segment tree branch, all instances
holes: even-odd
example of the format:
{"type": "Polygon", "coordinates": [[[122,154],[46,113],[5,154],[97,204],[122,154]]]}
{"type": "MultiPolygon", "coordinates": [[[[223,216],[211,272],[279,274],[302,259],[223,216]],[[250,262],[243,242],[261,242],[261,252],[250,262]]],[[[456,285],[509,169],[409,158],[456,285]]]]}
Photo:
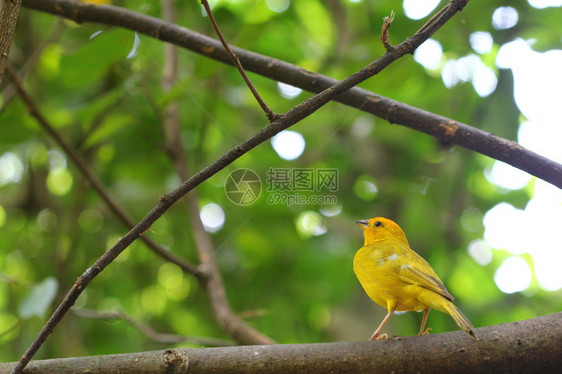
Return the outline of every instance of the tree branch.
{"type": "MultiPolygon", "coordinates": [[[[197,191],[193,190],[186,197],[186,207],[194,235],[195,242],[199,255],[200,262],[199,269],[203,275],[200,279],[201,283],[206,289],[215,319],[220,328],[242,344],[274,344],[273,340],[256,330],[236,315],[232,310],[228,301],[221,275],[215,259],[215,249],[211,238],[205,229],[201,220],[198,201],[197,191]]],[[[186,152],[181,142],[179,107],[178,102],[174,99],[163,111],[163,125],[166,142],[166,148],[176,171],[181,180],[187,180],[190,176],[186,152]]],[[[165,44],[165,58],[164,75],[162,81],[163,92],[169,91],[177,81],[178,63],[177,47],[170,44],[165,44]]],[[[172,0],[164,0],[163,5],[164,17],[172,22],[174,15],[172,0]]]]}
{"type": "MultiPolygon", "coordinates": [[[[229,308],[222,285],[222,281],[218,282],[222,289],[216,289],[217,282],[210,279],[216,274],[203,274],[200,267],[196,267],[166,250],[160,246],[148,237],[142,236],[141,238],[152,250],[165,259],[181,267],[187,273],[197,275],[197,279],[208,289],[213,306],[218,305],[221,312],[216,313],[217,318],[222,317],[224,321],[218,320],[219,326],[229,328],[224,330],[243,344],[269,344],[274,343],[271,339],[264,337],[244,322],[229,308]],[[209,285],[216,286],[209,290],[209,285]],[[244,335],[239,332],[246,332],[244,335]]],[[[7,73],[16,91],[20,96],[31,114],[38,122],[43,129],[65,152],[76,165],[82,174],[87,179],[116,217],[130,228],[134,226],[134,222],[129,217],[128,213],[116,202],[102,183],[96,176],[83,158],[50,124],[42,114],[34,101],[24,88],[19,78],[14,70],[8,65],[7,73]]],[[[154,339],[157,333],[149,333],[146,328],[142,329],[138,323],[129,321],[148,336],[154,339]]],[[[166,80],[166,87],[171,87],[175,75],[166,80]]],[[[212,341],[208,338],[204,344],[200,339],[198,344],[215,345],[226,345],[222,344],[207,344],[212,341]]],[[[120,318],[128,321],[121,312],[119,315],[111,318],[120,318]]],[[[165,71],[173,71],[175,67],[168,65],[165,71]]],[[[159,337],[169,338],[169,334],[158,334],[159,337]]],[[[184,342],[190,337],[182,337],[184,342]]],[[[172,139],[179,140],[179,136],[172,139]]],[[[200,229],[204,231],[202,224],[200,229]]],[[[178,124],[177,121],[170,122],[178,124]]],[[[218,342],[223,340],[215,340],[218,342]]]]}
{"type": "MultiPolygon", "coordinates": [[[[129,229],[133,228],[135,224],[128,214],[115,200],[104,185],[93,172],[79,152],[70,145],[50,124],[42,114],[35,102],[23,87],[21,80],[13,68],[7,65],[7,72],[10,80],[24,103],[27,107],[29,112],[37,121],[41,127],[64,151],[75,164],[84,177],[89,182],[116,217],[129,229]]],[[[151,250],[164,259],[177,265],[185,272],[201,277],[196,267],[162,247],[155,242],[149,237],[143,236],[142,239],[151,250]]]]}
{"type": "Polygon", "coordinates": [[[277,114],[273,112],[261,97],[256,89],[250,80],[241,64],[239,59],[236,54],[234,54],[225,39],[215,19],[207,0],[200,0],[220,40],[232,63],[238,70],[240,74],[256,100],[262,109],[265,113],[267,117],[270,122],[278,118],[277,114]]]}
{"type": "Polygon", "coordinates": [[[92,319],[105,320],[112,320],[119,319],[129,324],[155,342],[171,344],[183,343],[185,342],[208,346],[232,346],[233,342],[221,339],[205,337],[190,336],[171,334],[158,333],[151,327],[143,323],[132,318],[121,310],[102,312],[95,310],[80,308],[72,308],[71,310],[73,314],[79,317],[92,319]]]}
{"type": "Polygon", "coordinates": [[[16,27],[19,10],[21,4],[21,0],[0,0],[0,83],[3,81],[4,73],[8,63],[8,57],[14,33],[16,27]]]}
{"type": "MultiPolygon", "coordinates": [[[[411,53],[437,30],[439,26],[423,27],[410,38],[396,46],[364,68],[291,109],[247,140],[232,149],[212,164],[195,174],[170,193],[161,197],[159,203],[136,225],[111,248],[106,251],[96,262],[81,275],[45,324],[38,335],[25,352],[13,371],[13,374],[21,373],[31,359],[89,283],[102,271],[125,249],[140,236],[176,202],[187,193],[204,181],[215,174],[258,145],[313,113],[338,95],[378,73],[395,60],[407,54],[411,53]]],[[[457,13],[469,0],[454,0],[444,7],[445,11],[439,12],[443,24],[457,13]]],[[[434,21],[434,25],[440,25],[434,21]]]]}
{"type": "MultiPolygon", "coordinates": [[[[222,373],[237,374],[334,373],[430,373],[435,374],[462,373],[558,373],[562,365],[562,312],[527,320],[503,324],[476,329],[480,341],[473,341],[461,331],[420,336],[402,337],[385,340],[327,343],[224,347],[220,348],[181,349],[114,355],[35,361],[30,364],[26,372],[47,374],[64,372],[69,373],[112,374],[122,373],[124,367],[130,372],[156,373],[167,372],[197,374],[222,373]]],[[[0,363],[0,373],[7,373],[16,363],[0,363]]]]}
{"type": "MultiPolygon", "coordinates": [[[[518,144],[465,124],[385,97],[363,89],[355,87],[331,99],[372,114],[391,122],[398,124],[426,133],[444,141],[458,145],[512,165],[562,189],[562,165],[522,147],[518,144]]],[[[93,22],[124,27],[185,48],[210,58],[229,64],[230,60],[219,41],[184,28],[158,19],[113,6],[98,6],[86,3],[79,3],[69,0],[23,0],[23,6],[61,16],[73,20],[78,23],[93,22]]],[[[301,68],[283,61],[234,47],[233,50],[240,59],[246,70],[316,93],[320,92],[337,83],[337,80],[301,68]]],[[[466,1],[459,2],[453,1],[450,5],[460,10],[465,6],[466,1]]],[[[427,31],[431,32],[441,21],[433,19],[427,31]]]]}

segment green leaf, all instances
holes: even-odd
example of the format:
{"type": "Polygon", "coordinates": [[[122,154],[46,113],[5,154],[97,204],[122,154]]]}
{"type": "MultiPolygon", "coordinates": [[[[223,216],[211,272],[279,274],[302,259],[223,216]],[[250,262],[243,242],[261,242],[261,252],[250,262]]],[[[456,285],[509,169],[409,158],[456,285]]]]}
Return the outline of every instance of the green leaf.
{"type": "Polygon", "coordinates": [[[88,102],[79,112],[78,117],[85,125],[90,125],[98,116],[106,114],[121,99],[123,95],[123,89],[119,88],[115,88],[107,93],[108,94],[101,95],[88,102]]]}
{"type": "MultiPolygon", "coordinates": [[[[305,1],[299,1],[295,3],[295,9],[300,20],[303,23],[309,34],[313,38],[315,43],[316,43],[324,49],[328,49],[333,43],[334,31],[332,22],[328,13],[323,3],[315,0],[309,0],[305,1]]],[[[310,48],[314,49],[315,47],[312,43],[310,48]]]]}
{"type": "Polygon", "coordinates": [[[73,53],[65,56],[61,60],[62,82],[69,87],[81,87],[90,85],[100,80],[109,68],[119,61],[125,59],[133,46],[134,36],[133,32],[122,30],[114,30],[110,31],[104,31],[94,36],[89,40],[85,42],[85,45],[73,53]]]}
{"type": "Polygon", "coordinates": [[[115,133],[128,124],[131,123],[131,116],[120,113],[122,114],[112,115],[108,116],[102,125],[95,129],[86,140],[85,145],[89,147],[90,146],[103,141],[115,134],[115,133]]]}

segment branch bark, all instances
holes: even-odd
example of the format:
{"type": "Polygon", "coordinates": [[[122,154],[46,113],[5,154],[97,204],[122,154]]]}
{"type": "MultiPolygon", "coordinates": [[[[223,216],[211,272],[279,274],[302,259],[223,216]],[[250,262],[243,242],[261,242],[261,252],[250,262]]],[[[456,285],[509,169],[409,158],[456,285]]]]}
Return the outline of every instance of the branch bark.
{"type": "MultiPolygon", "coordinates": [[[[475,329],[481,340],[475,342],[460,331],[430,335],[394,338],[386,340],[328,343],[251,346],[193,349],[179,349],[128,354],[35,361],[26,369],[26,373],[108,373],[122,373],[124,367],[129,372],[157,373],[166,372],[198,374],[223,373],[235,374],[242,373],[248,374],[325,373],[431,373],[435,374],[462,373],[558,373],[562,365],[562,312],[527,320],[475,329]]],[[[7,373],[16,363],[0,364],[0,374],[7,373]]]]}
{"type": "Polygon", "coordinates": [[[111,248],[106,251],[98,260],[79,277],[73,286],[42,328],[38,335],[25,352],[19,362],[13,370],[13,374],[21,373],[32,358],[80,295],[88,284],[134,241],[139,237],[176,202],[182,197],[201,183],[221,170],[258,145],[310,115],[334,98],[352,87],[377,74],[398,58],[411,53],[467,4],[468,0],[453,0],[411,37],[393,48],[364,68],[291,109],[247,140],[235,147],[212,164],[195,174],[170,193],[161,197],[159,203],[136,225],[111,248]]]}
{"type": "MultiPolygon", "coordinates": [[[[562,189],[562,165],[522,147],[518,143],[507,140],[463,123],[391,99],[360,88],[355,87],[331,99],[380,117],[392,123],[399,124],[435,137],[441,140],[455,144],[507,163],[546,181],[562,189]]],[[[185,48],[202,55],[231,65],[229,57],[219,41],[165,21],[113,6],[98,6],[86,3],[79,3],[69,0],[23,0],[23,6],[71,19],[78,23],[91,22],[123,27],[185,48]]],[[[321,92],[337,83],[335,79],[306,70],[286,62],[265,56],[239,48],[231,47],[246,70],[316,93],[321,92]]],[[[462,8],[467,3],[453,1],[452,6],[462,8]]]]}
{"type": "Polygon", "coordinates": [[[8,61],[8,57],[16,26],[21,0],[0,0],[0,83],[2,82],[8,61]]]}

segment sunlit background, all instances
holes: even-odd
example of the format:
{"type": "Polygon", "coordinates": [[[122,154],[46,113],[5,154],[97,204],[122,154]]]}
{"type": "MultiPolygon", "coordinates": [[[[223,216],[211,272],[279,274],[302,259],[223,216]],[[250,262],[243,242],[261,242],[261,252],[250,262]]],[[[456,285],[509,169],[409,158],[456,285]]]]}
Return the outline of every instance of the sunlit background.
{"type": "MultiPolygon", "coordinates": [[[[494,92],[497,82],[498,69],[511,69],[515,82],[513,95],[522,114],[517,141],[525,147],[558,162],[562,162],[562,148],[559,143],[562,138],[562,75],[559,70],[562,65],[562,50],[552,50],[541,53],[533,51],[534,40],[516,39],[500,46],[494,52],[494,40],[488,32],[475,31],[470,34],[468,41],[475,52],[455,59],[447,58],[439,42],[430,38],[415,51],[414,60],[432,74],[439,73],[443,83],[448,88],[469,81],[478,95],[484,98],[494,92]],[[487,64],[491,53],[495,54],[494,65],[487,64]]],[[[530,183],[534,184],[534,194],[525,209],[517,209],[505,202],[500,203],[481,215],[485,231],[484,240],[469,245],[468,252],[478,263],[485,265],[490,262],[495,250],[506,250],[511,254],[497,270],[494,280],[501,291],[509,293],[526,291],[534,277],[543,290],[554,291],[562,288],[562,273],[558,270],[562,261],[562,244],[560,240],[560,224],[562,220],[562,192],[561,190],[497,160],[493,167],[484,174],[501,191],[521,189],[530,183]],[[530,261],[526,259],[522,254],[530,254],[530,261]]],[[[52,149],[45,154],[50,164],[47,186],[53,195],[64,196],[72,187],[73,180],[69,171],[65,155],[52,149]]],[[[306,141],[298,131],[286,130],[272,138],[271,146],[283,160],[295,160],[305,152],[306,141]]],[[[0,158],[0,186],[19,182],[24,172],[23,164],[16,154],[7,151],[0,158]]],[[[403,5],[406,16],[414,20],[425,18],[440,4],[438,0],[404,0],[403,5]]],[[[220,230],[225,220],[224,210],[214,202],[202,207],[201,218],[207,230],[212,233],[220,230]]],[[[490,21],[495,29],[508,29],[516,26],[519,18],[516,8],[505,6],[496,9],[490,21]]],[[[309,212],[304,212],[297,221],[299,232],[321,236],[325,231],[309,212]]],[[[291,99],[300,95],[303,90],[278,82],[278,91],[282,97],[291,99]]],[[[529,0],[530,5],[537,8],[561,7],[562,0],[529,0]]],[[[267,0],[267,4],[273,11],[282,12],[288,8],[290,1],[267,0]]],[[[376,194],[377,189],[374,181],[357,180],[355,187],[376,194]]],[[[7,217],[4,210],[0,205],[0,227],[7,217]]],[[[138,35],[133,48],[128,58],[133,56],[138,45],[138,35]]],[[[326,217],[335,214],[323,212],[326,217]]]]}
{"type": "MultiPolygon", "coordinates": [[[[421,75],[447,92],[465,88],[474,97],[477,95],[483,103],[490,100],[499,92],[505,79],[500,79],[500,76],[513,75],[513,98],[521,114],[516,125],[519,129],[515,140],[530,150],[562,164],[562,147],[560,146],[562,137],[562,49],[537,52],[540,48],[534,48],[537,40],[514,37],[507,41],[494,40],[495,30],[513,31],[513,35],[520,35],[515,31],[525,17],[506,1],[490,12],[488,31],[467,28],[464,50],[470,45],[471,51],[460,56],[442,46],[447,44],[442,38],[443,45],[437,40],[443,35],[436,33],[435,38],[429,39],[416,50],[413,57],[406,57],[386,70],[395,69],[392,76],[383,78],[389,80],[399,80],[397,72],[401,66],[416,67],[418,80],[421,75]]],[[[560,241],[560,227],[562,222],[562,190],[537,179],[502,162],[485,161],[490,165],[480,174],[484,183],[493,192],[489,201],[496,201],[496,196],[507,197],[485,212],[467,203],[459,217],[454,217],[455,223],[459,223],[470,238],[477,237],[467,245],[465,254],[468,261],[458,261],[457,264],[466,265],[469,262],[472,267],[468,271],[485,269],[481,274],[493,275],[494,287],[491,281],[489,283],[494,292],[499,295],[500,291],[505,294],[521,293],[522,296],[532,296],[539,291],[554,292],[562,289],[562,273],[559,266],[562,264],[562,245],[560,241]],[[513,207],[508,197],[513,191],[523,191],[525,197],[532,196],[524,206],[513,207]]],[[[337,125],[330,123],[329,134],[319,133],[316,138],[314,131],[324,131],[322,126],[303,128],[301,124],[282,132],[271,139],[271,141],[254,150],[238,161],[236,167],[253,167],[256,165],[269,164],[273,160],[284,167],[332,167],[328,163],[339,162],[339,159],[354,163],[345,157],[351,156],[352,147],[372,146],[370,137],[376,130],[374,119],[353,109],[351,116],[347,111],[345,121],[337,125]],[[323,154],[331,157],[327,163],[318,149],[324,147],[330,151],[323,154]],[[338,131],[348,131],[338,140],[338,131]],[[251,157],[264,157],[264,160],[251,160],[251,157]],[[337,154],[341,151],[349,154],[337,154]]],[[[254,232],[240,222],[232,223],[253,209],[236,211],[224,195],[224,180],[221,180],[220,174],[208,180],[200,187],[209,189],[200,194],[200,217],[206,231],[216,235],[212,239],[221,242],[221,270],[246,287],[249,283],[248,278],[261,276],[251,272],[259,267],[257,264],[264,260],[265,268],[271,265],[264,259],[271,254],[273,259],[272,239],[278,233],[264,233],[259,230],[278,230],[270,227],[268,220],[260,221],[254,232]],[[237,272],[238,265],[242,270],[237,272]]],[[[353,250],[349,243],[360,243],[361,239],[358,231],[356,237],[348,242],[337,235],[348,235],[346,224],[349,224],[349,216],[342,218],[350,207],[341,202],[316,209],[315,207],[279,207],[279,206],[260,207],[262,215],[266,215],[274,222],[278,216],[284,219],[283,230],[278,231],[295,233],[295,241],[301,244],[303,239],[312,239],[307,243],[307,250],[299,253],[310,265],[324,260],[326,261],[324,270],[332,278],[332,272],[342,271],[342,261],[348,261],[353,250]],[[333,259],[334,268],[329,267],[330,256],[325,256],[328,251],[338,252],[333,259]],[[341,231],[328,229],[333,222],[341,231]],[[315,252],[320,246],[323,250],[315,252]]],[[[214,67],[208,72],[203,68],[203,72],[194,73],[196,68],[185,62],[186,74],[205,76],[197,84],[201,91],[192,96],[190,76],[178,84],[177,92],[182,96],[189,96],[187,106],[196,102],[196,111],[206,112],[205,116],[213,117],[210,124],[201,127],[208,127],[205,139],[209,144],[197,145],[200,148],[196,151],[210,158],[194,161],[197,166],[206,165],[215,159],[214,157],[258,129],[253,121],[259,122],[262,125],[263,118],[256,119],[253,99],[242,84],[227,82],[224,103],[203,104],[197,101],[197,95],[208,89],[207,74],[220,76],[221,81],[232,69],[217,63],[220,67],[214,67]],[[247,123],[238,119],[224,126],[220,122],[227,123],[229,119],[213,118],[216,109],[217,116],[234,117],[220,112],[240,109],[240,115],[247,119],[247,123]],[[245,111],[254,113],[248,116],[245,111]],[[211,105],[218,105],[218,110],[211,105]],[[219,129],[212,127],[218,124],[219,129]]],[[[84,185],[81,178],[76,177],[70,162],[64,153],[53,148],[45,141],[30,141],[20,148],[0,154],[0,187],[14,188],[8,192],[23,190],[28,187],[26,184],[35,166],[45,169],[45,189],[59,201],[74,200],[73,191],[84,185]]],[[[130,309],[143,312],[145,310],[155,314],[163,313],[166,304],[172,301],[180,301],[197,294],[197,284],[172,263],[162,264],[157,270],[158,284],[151,283],[141,289],[139,300],[132,299],[130,309]],[[142,308],[134,308],[138,300],[142,308]]],[[[123,40],[131,37],[122,58],[127,59],[131,70],[131,77],[118,79],[128,80],[123,85],[128,87],[122,91],[132,96],[131,102],[137,105],[138,82],[146,78],[141,72],[151,66],[160,70],[158,52],[147,53],[150,38],[124,31],[119,35],[123,40]]],[[[49,238],[55,227],[62,226],[64,218],[46,204],[37,204],[41,208],[27,216],[23,209],[18,208],[8,213],[9,205],[0,205],[0,228],[6,228],[18,234],[30,221],[36,225],[32,229],[49,238]]],[[[373,177],[375,168],[361,168],[361,165],[353,168],[354,175],[345,174],[346,191],[351,197],[346,202],[361,209],[372,202],[374,207],[392,188],[373,177]]],[[[162,193],[162,185],[154,186],[154,190],[145,191],[147,187],[135,179],[134,167],[127,169],[129,179],[116,178],[112,182],[112,192],[124,199],[129,206],[140,209],[134,213],[139,216],[145,212],[141,211],[147,203],[147,196],[153,197],[155,194],[162,193]]],[[[56,279],[48,277],[36,282],[30,296],[21,304],[21,317],[36,316],[43,317],[57,291],[61,291],[56,279]]],[[[137,120],[135,130],[142,127],[138,118],[132,119],[123,115],[111,119],[113,128],[111,130],[116,132],[104,135],[103,131],[109,131],[107,128],[99,132],[93,131],[97,162],[107,165],[116,160],[118,151],[111,142],[99,141],[94,138],[118,134],[118,130],[137,120]]],[[[41,80],[52,83],[59,80],[59,64],[65,57],[75,59],[75,66],[82,66],[81,56],[70,54],[67,57],[60,46],[64,43],[46,47],[38,70],[41,80]]],[[[81,235],[99,235],[110,216],[97,198],[97,206],[84,204],[84,208],[76,214],[76,224],[82,232],[81,235]]],[[[165,214],[151,229],[152,233],[166,249],[171,249],[174,244],[181,244],[181,249],[190,241],[189,230],[182,226],[179,234],[171,229],[173,219],[165,214]]],[[[286,104],[287,109],[310,95],[300,89],[280,82],[268,82],[270,91],[266,91],[268,99],[275,98],[275,104],[286,104]]],[[[420,25],[445,2],[436,0],[403,0],[404,15],[420,25]]],[[[335,312],[327,307],[333,300],[327,298],[306,309],[309,314],[308,322],[317,333],[327,331],[330,319],[336,319],[338,311],[335,312]]],[[[428,207],[419,201],[425,201],[424,195],[433,186],[430,176],[420,182],[409,180],[407,187],[396,187],[396,195],[410,195],[413,199],[420,197],[420,200],[411,205],[425,209],[428,207]]],[[[281,18],[290,11],[298,12],[291,0],[265,0],[266,10],[270,14],[273,12],[281,18]]],[[[177,324],[178,331],[190,324],[190,329],[200,325],[199,320],[202,318],[192,310],[181,310],[181,318],[166,318],[171,324],[177,324]],[[177,321],[190,322],[183,324],[177,321]]],[[[51,109],[60,103],[45,106],[53,111],[48,113],[63,130],[72,123],[75,107],[66,112],[51,109]]],[[[101,45],[116,38],[110,35],[107,39],[108,30],[92,32],[94,29],[88,32],[87,47],[98,42],[101,45]]],[[[471,283],[453,271],[448,274],[447,284],[452,290],[470,289],[465,283],[471,283]]],[[[24,267],[20,265],[18,249],[7,255],[6,267],[20,271],[21,280],[27,276],[24,267]]],[[[71,252],[71,247],[80,241],[71,239],[67,233],[60,236],[60,243],[57,244],[62,257],[71,252]]],[[[562,0],[527,0],[529,5],[537,9],[562,7],[562,0]]],[[[292,55],[278,57],[314,71],[322,71],[306,58],[297,54],[298,58],[291,60],[292,55]]],[[[306,10],[305,16],[293,17],[303,24],[310,21],[309,12],[324,11],[315,1],[301,3],[312,7],[306,10]]],[[[300,297],[308,298],[306,287],[302,287],[298,278],[301,276],[307,281],[309,279],[298,273],[298,268],[293,276],[295,281],[294,289],[299,289],[300,297]]],[[[103,238],[106,247],[114,245],[122,233],[116,229],[103,238]]],[[[117,297],[103,297],[100,308],[121,306],[117,297]]],[[[87,70],[84,79],[101,79],[107,72],[101,68],[99,72],[87,70]]],[[[170,190],[177,187],[179,181],[175,175],[166,177],[165,187],[170,190]]],[[[326,290],[321,277],[309,282],[312,289],[315,284],[322,284],[310,294],[317,291],[320,294],[326,290]]],[[[192,131],[181,141],[190,146],[189,153],[196,147],[192,131]]],[[[293,258],[289,261],[277,252],[274,254],[286,261],[284,266],[290,267],[305,260],[293,258]]],[[[124,263],[129,256],[144,256],[134,251],[126,251],[116,261],[124,263]]],[[[481,294],[479,289],[464,300],[470,300],[467,304],[474,305],[481,294]]],[[[14,316],[9,324],[0,312],[0,326],[19,323],[14,316]]],[[[345,77],[349,72],[346,66],[343,72],[335,69],[334,76],[345,77]]],[[[88,298],[88,291],[79,299],[78,305],[85,305],[88,298]]],[[[270,50],[258,43],[256,48],[261,53],[267,54],[270,50]]],[[[346,0],[360,8],[366,0],[346,0]]],[[[356,53],[361,56],[361,49],[354,50],[353,47],[347,46],[349,54],[356,53]]],[[[287,237],[278,238],[275,244],[283,247],[287,237]]],[[[297,321],[302,315],[296,313],[285,317],[297,321]]],[[[236,295],[241,299],[239,307],[249,300],[243,300],[244,294],[241,292],[236,295]]],[[[338,66],[337,59],[326,59],[329,65],[338,66]]],[[[42,245],[30,248],[32,262],[34,254],[42,245]]],[[[269,321],[275,321],[275,329],[280,324],[277,319],[282,317],[272,316],[269,321]]],[[[339,290],[339,301],[350,288],[339,290]]],[[[174,224],[186,225],[184,215],[174,224]]],[[[406,148],[397,148],[396,153],[401,155],[407,152],[406,148]]],[[[289,333],[288,337],[282,337],[287,343],[292,339],[299,341],[289,333]]],[[[239,1],[225,2],[234,7],[243,3],[239,1]]],[[[158,105],[169,100],[170,97],[158,98],[158,105]]],[[[254,223],[262,217],[253,217],[249,213],[248,222],[254,220],[254,223]]],[[[314,277],[304,265],[300,271],[314,277]]],[[[379,26],[381,20],[375,20],[369,27],[379,26]]],[[[143,104],[135,107],[135,112],[144,110],[143,104]]],[[[311,21],[306,27],[313,28],[319,25],[311,21]]],[[[76,83],[74,87],[83,85],[89,90],[88,83],[76,83]]],[[[141,142],[150,143],[149,148],[155,145],[144,139],[154,134],[144,137],[141,142]]],[[[162,171],[144,171],[149,176],[162,171]]],[[[0,310],[7,299],[3,300],[0,293],[0,310]]],[[[211,330],[203,330],[201,334],[217,333],[211,330]]],[[[354,279],[350,272],[344,282],[354,279]]],[[[182,123],[186,132],[194,130],[182,123]]],[[[332,19],[326,14],[324,18],[328,24],[332,19]]],[[[63,92],[69,88],[64,86],[56,88],[63,92]]],[[[259,170],[265,183],[265,170],[259,170]]],[[[411,131],[397,126],[395,137],[399,130],[411,131]]],[[[210,1],[212,7],[217,5],[219,1],[210,1]]],[[[99,0],[98,3],[112,3],[108,0],[99,0]]],[[[159,119],[151,118],[145,121],[148,123],[159,119]]],[[[45,247],[54,248],[55,245],[43,244],[45,247]]],[[[306,46],[313,50],[315,47],[310,43],[306,46]]],[[[467,123],[479,128],[479,123],[467,123]]],[[[45,238],[30,238],[38,242],[45,238]]],[[[365,55],[357,58],[357,61],[365,59],[365,55]]],[[[23,127],[34,127],[27,122],[23,127]]],[[[362,331],[351,337],[362,336],[362,331]]],[[[415,175],[413,178],[423,174],[424,170],[415,175]]],[[[524,311],[515,317],[525,316],[524,311]]],[[[334,111],[334,117],[342,115],[334,111]]],[[[354,283],[354,291],[360,288],[354,283]]],[[[338,295],[332,288],[328,291],[338,295]]],[[[111,181],[112,176],[103,176],[111,181]]],[[[437,208],[446,211],[446,206],[437,208]]],[[[76,251],[79,257],[85,254],[76,251]]],[[[417,105],[405,100],[406,104],[417,105]]],[[[541,314],[536,310],[533,316],[541,314]]],[[[60,75],[61,79],[65,79],[65,74],[60,75]]],[[[135,138],[131,143],[140,142],[135,138]]],[[[265,89],[269,87],[261,81],[265,89]]],[[[412,155],[404,155],[404,160],[412,155]]],[[[317,34],[324,35],[321,29],[317,34]]],[[[394,175],[395,171],[385,173],[394,175]]],[[[446,259],[452,263],[457,260],[446,259]]],[[[115,164],[120,166],[121,159],[115,164]]],[[[150,83],[159,87],[159,83],[150,83]]],[[[431,85],[424,82],[426,88],[431,85]]],[[[437,235],[441,235],[441,226],[437,235]]],[[[284,292],[291,292],[289,287],[284,292]]],[[[481,301],[482,306],[488,301],[481,301]]],[[[454,114],[449,116],[456,120],[454,114]]],[[[329,116],[333,113],[326,110],[329,116]]],[[[158,127],[151,122],[150,126],[158,127]]],[[[439,267],[439,256],[436,256],[439,267]]],[[[274,314],[276,307],[271,308],[274,314]]],[[[95,70],[95,66],[87,69],[95,70]]],[[[286,277],[285,273],[278,276],[286,277]]],[[[444,160],[435,161],[438,164],[444,160]]],[[[346,321],[344,331],[348,326],[346,321]]],[[[324,45],[320,49],[329,47],[324,45]]],[[[405,174],[409,177],[410,171],[405,174]]],[[[232,287],[234,290],[239,284],[232,287]]],[[[356,218],[369,218],[369,217],[356,217],[356,218]]],[[[499,317],[494,322],[502,319],[499,317]]]]}
{"type": "MultiPolygon", "coordinates": [[[[446,58],[439,42],[430,38],[415,51],[414,59],[432,74],[439,73],[446,88],[469,81],[479,96],[486,97],[496,90],[498,69],[511,69],[515,81],[514,94],[516,102],[522,114],[517,141],[526,148],[562,164],[562,148],[560,144],[562,137],[562,77],[559,70],[562,65],[562,50],[552,50],[541,53],[533,51],[534,40],[517,39],[499,46],[494,52],[494,39],[489,32],[475,31],[470,34],[468,41],[474,53],[454,59],[446,58]],[[487,64],[492,53],[496,56],[493,64],[487,64]]],[[[511,255],[504,260],[495,272],[494,280],[498,288],[505,293],[523,292],[529,288],[534,277],[542,289],[549,291],[562,289],[562,273],[558,270],[562,262],[562,245],[559,234],[562,221],[562,190],[497,160],[493,167],[485,172],[486,177],[501,192],[525,188],[531,182],[534,186],[534,194],[524,210],[517,209],[505,202],[501,202],[487,212],[480,213],[485,230],[484,238],[470,244],[466,251],[482,266],[491,263],[495,250],[508,251],[511,255]],[[522,256],[527,253],[530,258],[522,256]]],[[[295,160],[304,153],[306,143],[304,137],[296,131],[288,130],[280,133],[271,140],[272,147],[283,160],[295,160]]],[[[403,5],[406,16],[414,20],[423,19],[432,13],[439,4],[440,0],[404,0],[403,5]]],[[[517,10],[508,6],[502,6],[495,10],[490,21],[495,30],[505,30],[515,27],[520,19],[517,10]]],[[[324,235],[321,217],[312,217],[313,212],[303,212],[297,221],[298,231],[310,235],[324,235]]],[[[303,90],[283,83],[277,83],[280,96],[290,99],[298,96],[303,90]]],[[[358,179],[354,187],[376,195],[377,189],[375,181],[368,181],[363,176],[358,179]]],[[[562,0],[528,0],[531,6],[538,8],[562,6],[562,0]]],[[[283,11],[290,5],[288,1],[266,1],[273,11],[283,11]]],[[[212,222],[224,220],[223,211],[216,217],[202,214],[202,218],[212,227],[212,222]]]]}
{"type": "MultiPolygon", "coordinates": [[[[445,59],[439,42],[430,39],[417,49],[414,56],[415,60],[430,71],[439,71],[445,87],[452,87],[462,82],[470,81],[479,96],[485,97],[494,92],[497,82],[497,69],[511,69],[514,79],[514,94],[517,105],[522,114],[517,141],[524,147],[558,162],[562,163],[562,148],[559,143],[562,138],[562,75],[559,70],[562,65],[562,50],[552,50],[541,53],[533,51],[534,40],[517,39],[500,46],[493,66],[487,66],[484,61],[492,51],[495,42],[488,32],[475,31],[470,35],[469,42],[475,53],[456,59],[445,59]]],[[[512,256],[506,258],[496,272],[494,279],[500,290],[505,293],[521,292],[528,289],[534,276],[543,290],[554,291],[562,289],[562,273],[558,269],[562,261],[562,245],[559,232],[562,219],[562,191],[544,181],[536,180],[529,175],[497,160],[493,167],[485,173],[487,179],[502,191],[521,189],[534,182],[534,195],[524,210],[517,209],[505,202],[500,203],[483,215],[483,223],[485,228],[484,243],[469,246],[469,254],[482,265],[490,262],[493,255],[484,245],[496,250],[507,250],[512,256]],[[531,262],[520,256],[526,253],[530,255],[531,262]]],[[[517,10],[508,6],[496,8],[490,21],[495,29],[502,30],[515,27],[519,19],[517,10]]],[[[433,11],[439,1],[427,1],[405,0],[404,7],[406,15],[413,19],[423,18],[433,11]]],[[[562,5],[560,0],[530,1],[529,5],[538,8],[562,5]]]]}

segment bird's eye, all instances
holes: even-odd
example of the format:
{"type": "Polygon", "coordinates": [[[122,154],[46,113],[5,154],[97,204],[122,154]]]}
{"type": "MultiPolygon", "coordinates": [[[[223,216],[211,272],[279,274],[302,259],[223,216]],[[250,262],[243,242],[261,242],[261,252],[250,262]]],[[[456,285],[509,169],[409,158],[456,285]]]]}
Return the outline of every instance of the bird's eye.
{"type": "Polygon", "coordinates": [[[378,221],[375,221],[374,223],[374,227],[378,227],[382,226],[382,222],[378,221]]]}

